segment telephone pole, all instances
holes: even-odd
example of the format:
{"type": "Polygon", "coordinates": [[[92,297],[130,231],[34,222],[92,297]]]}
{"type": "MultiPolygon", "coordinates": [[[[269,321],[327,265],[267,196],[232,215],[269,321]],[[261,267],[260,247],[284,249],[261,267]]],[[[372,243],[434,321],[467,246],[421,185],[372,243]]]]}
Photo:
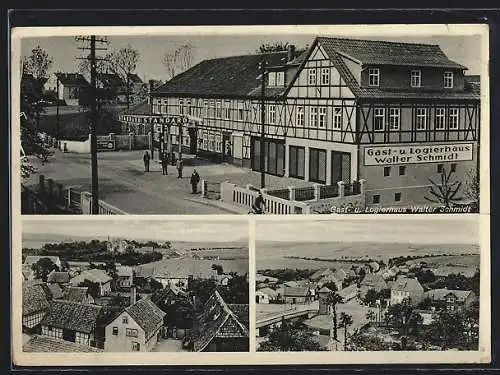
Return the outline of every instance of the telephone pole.
{"type": "Polygon", "coordinates": [[[108,48],[96,47],[96,43],[104,44],[108,44],[107,38],[98,38],[94,35],[91,36],[77,37],[74,40],[86,43],[89,42],[89,45],[77,48],[81,50],[90,50],[90,56],[82,59],[90,59],[90,73],[91,77],[90,92],[91,116],[91,185],[92,201],[91,214],[95,215],[99,215],[99,204],[98,181],[97,147],[97,100],[96,77],[97,74],[96,69],[97,61],[96,54],[96,50],[105,50],[108,48]]]}
{"type": "Polygon", "coordinates": [[[265,187],[265,67],[266,63],[264,57],[263,58],[262,62],[259,64],[261,76],[261,104],[260,108],[261,120],[261,127],[260,148],[260,160],[261,182],[261,189],[265,187]]]}

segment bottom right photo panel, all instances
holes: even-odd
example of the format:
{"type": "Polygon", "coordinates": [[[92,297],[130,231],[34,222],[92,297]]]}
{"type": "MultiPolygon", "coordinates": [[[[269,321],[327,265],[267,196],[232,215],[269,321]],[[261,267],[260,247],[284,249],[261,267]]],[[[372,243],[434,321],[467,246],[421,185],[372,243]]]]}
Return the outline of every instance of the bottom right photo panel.
{"type": "Polygon", "coordinates": [[[378,217],[358,217],[348,216],[337,219],[271,221],[266,219],[255,223],[255,253],[256,275],[255,281],[256,347],[257,352],[331,351],[478,351],[480,344],[480,306],[481,254],[490,250],[480,246],[480,219],[478,215],[378,217]]]}

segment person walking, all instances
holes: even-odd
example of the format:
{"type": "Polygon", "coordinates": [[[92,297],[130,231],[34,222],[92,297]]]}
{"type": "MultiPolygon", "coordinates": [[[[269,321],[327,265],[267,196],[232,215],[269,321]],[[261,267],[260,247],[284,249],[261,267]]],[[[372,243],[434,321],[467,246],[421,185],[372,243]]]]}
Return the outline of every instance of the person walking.
{"type": "Polygon", "coordinates": [[[165,152],[163,153],[162,153],[161,157],[162,171],[163,175],[168,175],[168,169],[167,171],[168,163],[168,156],[166,152],[165,152]]]}
{"type": "Polygon", "coordinates": [[[182,178],[183,163],[182,159],[177,159],[176,166],[178,173],[178,177],[176,178],[182,178]]]}
{"type": "Polygon", "coordinates": [[[192,194],[197,194],[197,186],[200,180],[200,177],[197,171],[195,170],[194,170],[191,176],[190,181],[192,188],[192,194]]]}
{"type": "Polygon", "coordinates": [[[145,172],[149,172],[150,156],[148,151],[146,150],[143,157],[145,172]]]}

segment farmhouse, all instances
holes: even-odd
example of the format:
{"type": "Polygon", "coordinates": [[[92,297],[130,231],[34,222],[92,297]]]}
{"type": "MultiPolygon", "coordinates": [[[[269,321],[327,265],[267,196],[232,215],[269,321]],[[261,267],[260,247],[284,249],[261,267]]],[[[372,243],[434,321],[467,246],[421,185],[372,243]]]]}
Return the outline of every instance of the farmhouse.
{"type": "Polygon", "coordinates": [[[265,170],[268,174],[295,178],[327,185],[335,185],[339,182],[366,181],[367,204],[376,207],[382,205],[428,204],[424,197],[429,188],[428,178],[438,177],[442,170],[454,171],[457,181],[464,180],[466,171],[477,165],[480,97],[479,89],[465,74],[468,68],[449,59],[438,45],[338,38],[316,37],[307,51],[298,54],[292,44],[287,51],[255,55],[235,56],[205,60],[182,73],[152,91],[151,116],[122,115],[121,121],[130,127],[158,125],[156,147],[170,149],[181,144],[185,152],[233,163],[256,171],[260,171],[260,117],[261,77],[265,80],[264,98],[265,144],[265,170]],[[259,65],[263,60],[267,63],[261,72],[259,65]],[[186,119],[173,122],[173,116],[186,119]]]}
{"type": "Polygon", "coordinates": [[[161,335],[165,313],[148,298],[142,298],[127,308],[105,327],[105,350],[112,352],[121,352],[138,351],[143,352],[150,351],[156,344],[161,335]]]}
{"type": "Polygon", "coordinates": [[[55,300],[51,302],[46,315],[43,318],[41,322],[41,333],[47,336],[65,340],[88,346],[96,346],[95,335],[96,323],[102,308],[101,306],[92,305],[60,300],[55,300]]]}
{"type": "Polygon", "coordinates": [[[82,94],[84,90],[90,87],[89,83],[82,74],[76,73],[54,73],[49,79],[46,84],[47,89],[56,92],[58,100],[63,101],[66,105],[73,106],[77,106],[81,104],[80,99],[82,98],[82,94]]]}
{"type": "Polygon", "coordinates": [[[22,321],[23,329],[32,329],[37,327],[49,309],[49,302],[43,288],[40,284],[28,285],[24,284],[22,292],[22,321]]]}
{"type": "Polygon", "coordinates": [[[470,307],[473,303],[477,301],[478,299],[474,292],[470,291],[462,290],[454,290],[443,288],[441,289],[436,289],[430,290],[424,293],[424,299],[429,297],[432,301],[436,301],[444,303],[447,310],[450,311],[455,311],[463,309],[470,307]]]}
{"type": "Polygon", "coordinates": [[[190,335],[193,351],[198,352],[228,352],[249,351],[248,305],[228,305],[216,290],[203,307],[201,314],[197,316],[194,327],[190,335]]]}
{"type": "Polygon", "coordinates": [[[256,303],[265,304],[271,303],[277,300],[278,298],[278,293],[274,290],[268,287],[267,287],[260,289],[255,292],[256,299],[256,303]]]}
{"type": "Polygon", "coordinates": [[[70,276],[69,272],[61,272],[53,270],[48,274],[47,279],[47,283],[52,284],[58,284],[61,286],[65,286],[69,284],[70,280],[70,276]]]}
{"type": "Polygon", "coordinates": [[[90,269],[85,271],[70,280],[70,284],[74,286],[79,286],[87,281],[98,284],[99,286],[99,295],[102,296],[108,294],[111,290],[111,284],[112,278],[108,275],[102,270],[98,269],[90,269]]]}
{"type": "Polygon", "coordinates": [[[307,287],[290,287],[285,285],[284,290],[284,299],[285,303],[296,304],[303,304],[311,302],[313,299],[310,289],[307,287]]]}
{"type": "Polygon", "coordinates": [[[373,289],[377,292],[379,292],[383,289],[384,289],[388,288],[387,284],[384,279],[384,277],[380,274],[367,274],[365,276],[360,284],[360,295],[363,299],[369,289],[373,289]]]}
{"type": "Polygon", "coordinates": [[[395,280],[391,287],[391,297],[390,304],[396,304],[401,303],[406,300],[412,305],[418,304],[422,299],[424,294],[424,290],[422,286],[417,279],[413,278],[405,278],[407,277],[395,280]]]}

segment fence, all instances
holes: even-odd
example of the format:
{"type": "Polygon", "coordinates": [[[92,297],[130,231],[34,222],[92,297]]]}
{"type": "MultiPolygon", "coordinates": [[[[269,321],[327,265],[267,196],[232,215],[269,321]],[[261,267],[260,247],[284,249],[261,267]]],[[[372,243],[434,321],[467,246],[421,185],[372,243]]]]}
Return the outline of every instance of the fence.
{"type": "MultiPolygon", "coordinates": [[[[74,187],[65,188],[62,184],[55,182],[50,178],[46,179],[44,175],[40,175],[38,185],[33,187],[27,187],[21,184],[21,210],[22,214],[91,214],[92,196],[89,192],[83,192],[79,191],[74,187]]],[[[106,215],[127,214],[127,213],[101,200],[99,202],[99,214],[106,215]]]]}
{"type": "Polygon", "coordinates": [[[315,198],[315,194],[314,187],[302,187],[300,188],[295,188],[295,200],[299,201],[303,201],[312,200],[315,198]]]}

